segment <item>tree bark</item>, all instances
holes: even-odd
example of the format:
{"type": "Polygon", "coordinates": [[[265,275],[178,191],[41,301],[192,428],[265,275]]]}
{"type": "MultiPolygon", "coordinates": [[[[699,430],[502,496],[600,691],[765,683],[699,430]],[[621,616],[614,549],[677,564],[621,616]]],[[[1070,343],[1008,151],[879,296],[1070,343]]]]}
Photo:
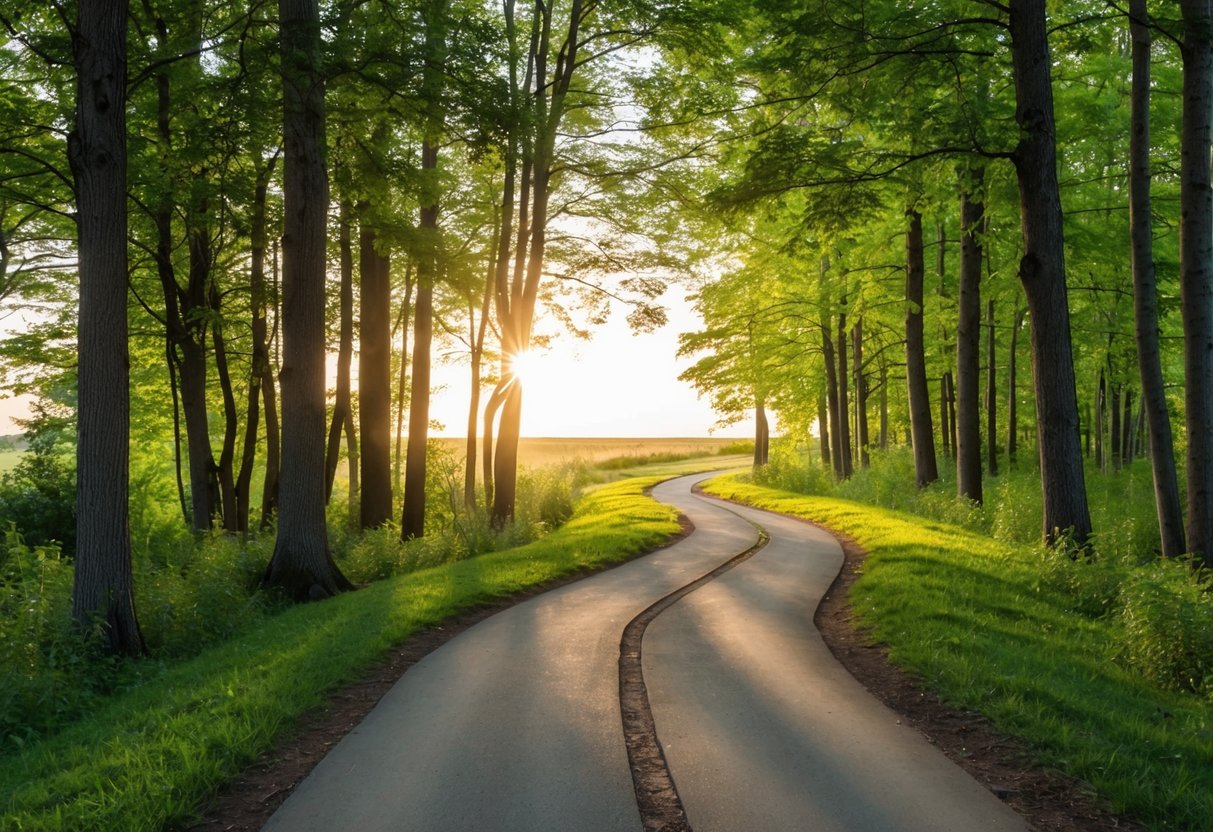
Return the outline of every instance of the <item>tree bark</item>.
{"type": "Polygon", "coordinates": [[[1187,510],[1186,529],[1187,547],[1199,564],[1213,564],[1213,192],[1210,180],[1210,133],[1213,114],[1213,13],[1207,0],[1180,0],[1184,31],[1181,52],[1183,63],[1183,114],[1181,134],[1180,207],[1180,273],[1181,307],[1184,335],[1185,409],[1187,432],[1187,510]]]}
{"type": "Polygon", "coordinates": [[[404,414],[408,400],[409,379],[408,375],[409,359],[409,332],[415,283],[411,261],[405,268],[405,294],[400,311],[401,346],[396,405],[395,442],[393,473],[394,487],[398,492],[402,487],[403,461],[404,414]]]}
{"type": "Polygon", "coordinates": [[[979,236],[983,225],[984,209],[982,194],[984,170],[979,167],[967,172],[961,194],[961,230],[956,361],[956,470],[958,495],[977,503],[983,502],[980,421],[980,385],[979,381],[981,320],[980,285],[982,266],[982,248],[979,236]]]}
{"type": "Polygon", "coordinates": [[[929,396],[927,385],[923,327],[923,285],[925,273],[921,214],[911,208],[907,213],[909,224],[907,237],[906,296],[906,367],[912,440],[917,487],[922,488],[938,479],[929,396]]]}
{"type": "Polygon", "coordinates": [[[239,418],[234,389],[228,364],[226,342],[223,334],[221,300],[217,284],[212,277],[210,284],[210,306],[214,318],[211,328],[212,342],[215,358],[216,372],[223,402],[224,420],[224,434],[220,457],[216,469],[221,499],[223,528],[230,533],[239,532],[237,512],[237,494],[234,468],[236,443],[239,425],[239,418]]]}
{"type": "Polygon", "coordinates": [[[817,399],[818,412],[819,448],[823,467],[832,468],[830,446],[829,417],[825,397],[820,395],[817,399]]]}
{"type": "Polygon", "coordinates": [[[140,656],[146,649],[134,607],[128,510],[129,436],[129,379],[127,331],[126,86],[127,3],[107,0],[80,3],[72,44],[76,81],[75,124],[68,141],[68,155],[75,185],[79,261],[77,472],[77,549],[72,595],[72,614],[76,625],[87,632],[98,626],[107,652],[140,656]]]}
{"type": "Polygon", "coordinates": [[[1095,463],[1101,472],[1106,472],[1107,464],[1104,449],[1104,437],[1106,430],[1106,408],[1107,384],[1104,369],[1101,367],[1098,382],[1096,400],[1095,425],[1095,463]]]}
{"type": "Polygon", "coordinates": [[[829,421],[828,433],[824,435],[830,446],[830,452],[835,478],[840,481],[845,478],[845,470],[843,464],[843,451],[841,445],[842,431],[840,425],[842,417],[836,375],[835,353],[829,325],[824,323],[821,327],[822,337],[822,350],[824,361],[827,391],[827,402],[829,421]]]}
{"type": "Polygon", "coordinates": [[[251,484],[257,449],[263,377],[269,372],[266,313],[265,264],[267,232],[266,202],[270,175],[276,160],[276,155],[263,170],[259,170],[255,185],[252,215],[250,225],[250,300],[252,347],[251,365],[247,391],[245,434],[242,449],[241,462],[236,483],[237,505],[237,527],[240,532],[248,532],[251,501],[251,484]]]}
{"type": "Polygon", "coordinates": [[[361,450],[359,461],[361,473],[360,525],[364,529],[375,528],[391,520],[393,513],[393,499],[391,469],[391,296],[390,257],[378,251],[378,236],[364,214],[360,231],[359,368],[359,430],[361,450]]]}
{"type": "Polygon", "coordinates": [[[1019,271],[1032,318],[1031,334],[1043,503],[1042,533],[1048,543],[1057,543],[1066,532],[1076,544],[1085,545],[1092,531],[1082,464],[1067,293],[1061,209],[1057,177],[1054,113],[1044,0],[1014,0],[1010,10],[1011,53],[1017,105],[1016,119],[1022,133],[1013,157],[1018,179],[1024,252],[1019,271]]]}
{"type": "Polygon", "coordinates": [[[879,403],[880,411],[879,446],[882,451],[887,449],[888,445],[889,427],[888,396],[888,372],[887,365],[882,357],[880,363],[880,386],[879,403]]]}
{"type": "Polygon", "coordinates": [[[1112,386],[1110,411],[1111,417],[1111,424],[1107,447],[1113,470],[1118,472],[1121,466],[1120,449],[1121,419],[1121,386],[1118,382],[1112,386]]]}
{"type": "Polygon", "coordinates": [[[842,466],[843,478],[849,478],[853,473],[853,452],[850,422],[850,399],[848,387],[849,366],[847,345],[848,341],[848,334],[846,322],[846,294],[844,289],[840,302],[840,311],[838,316],[836,348],[838,364],[837,378],[840,415],[839,426],[841,433],[840,447],[842,455],[842,466]]]}
{"type": "Polygon", "coordinates": [[[997,389],[995,323],[995,302],[991,298],[987,303],[988,332],[986,405],[987,419],[987,463],[990,476],[998,476],[997,425],[997,389]]]}
{"type": "Polygon", "coordinates": [[[939,400],[942,452],[946,461],[954,458],[951,449],[951,438],[954,434],[949,415],[950,389],[951,371],[945,371],[940,378],[940,393],[939,400]]]}
{"type": "Polygon", "coordinates": [[[852,351],[856,408],[856,431],[860,465],[865,468],[870,466],[869,446],[869,427],[867,415],[868,386],[862,369],[863,357],[862,339],[863,335],[863,319],[860,315],[852,329],[852,351]]]}
{"type": "Polygon", "coordinates": [[[1021,329],[1026,311],[1020,307],[1016,312],[1010,335],[1008,362],[1008,407],[1007,440],[1008,466],[1013,468],[1017,460],[1018,441],[1017,382],[1017,355],[1019,330],[1021,329]]]}
{"type": "MultiPolygon", "coordinates": [[[[346,199],[342,199],[338,224],[340,276],[339,301],[339,328],[334,403],[329,427],[325,462],[326,484],[326,503],[330,500],[340,457],[342,435],[346,428],[351,408],[351,369],[353,349],[353,260],[351,230],[351,207],[346,199]]],[[[349,459],[350,476],[354,476],[354,459],[349,459]]]]}
{"type": "Polygon", "coordinates": [[[755,444],[753,456],[753,467],[757,469],[767,464],[769,456],[768,450],[769,428],[765,408],[761,397],[756,397],[755,408],[755,444]]]}
{"type": "Polygon", "coordinates": [[[281,69],[284,95],[284,201],[283,270],[282,467],[278,501],[278,531],[275,549],[264,578],[265,585],[280,588],[294,600],[320,599],[353,587],[333,563],[328,544],[325,511],[325,315],[326,213],[329,197],[325,156],[324,76],[320,66],[320,18],[317,0],[280,0],[281,69]]]}

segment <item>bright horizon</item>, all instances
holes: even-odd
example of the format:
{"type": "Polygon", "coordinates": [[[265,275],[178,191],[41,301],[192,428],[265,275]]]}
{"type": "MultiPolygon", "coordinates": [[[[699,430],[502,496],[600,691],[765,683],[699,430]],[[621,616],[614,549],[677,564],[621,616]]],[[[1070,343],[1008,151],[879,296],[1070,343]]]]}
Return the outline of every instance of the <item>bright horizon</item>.
{"type": "MultiPolygon", "coordinates": [[[[694,360],[676,357],[679,333],[702,328],[702,321],[677,287],[666,299],[670,321],[656,332],[639,334],[630,331],[622,311],[617,308],[605,324],[595,328],[589,342],[562,336],[548,350],[537,350],[532,359],[533,370],[525,382],[521,436],[530,438],[753,438],[753,416],[725,428],[716,428],[717,416],[688,383],[677,378],[694,360]]],[[[444,427],[431,433],[437,437],[464,437],[469,399],[467,365],[442,362],[436,348],[430,418],[444,427]]],[[[28,397],[0,398],[0,435],[22,432],[11,420],[28,415],[28,397]]],[[[489,393],[487,387],[482,394],[481,411],[489,393]]]]}

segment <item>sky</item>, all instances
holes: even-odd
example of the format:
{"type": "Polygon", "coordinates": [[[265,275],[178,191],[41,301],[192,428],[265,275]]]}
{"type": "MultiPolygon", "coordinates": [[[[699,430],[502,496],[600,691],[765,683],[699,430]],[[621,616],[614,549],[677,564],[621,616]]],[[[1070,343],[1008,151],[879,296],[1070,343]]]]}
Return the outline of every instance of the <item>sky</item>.
{"type": "MultiPolygon", "coordinates": [[[[679,373],[694,361],[676,358],[679,332],[701,329],[702,321],[676,287],[664,299],[669,312],[669,322],[655,333],[637,334],[630,332],[623,313],[617,308],[606,324],[596,329],[591,341],[576,341],[569,336],[555,341],[550,349],[535,354],[526,384],[523,411],[522,435],[534,437],[752,437],[752,418],[722,429],[717,426],[717,418],[706,401],[699,399],[691,385],[678,380],[679,373]]],[[[444,426],[436,435],[464,436],[468,401],[466,366],[442,364],[434,368],[431,418],[444,426]]],[[[28,413],[27,399],[7,397],[0,399],[0,435],[21,432],[11,421],[28,413]]]]}
{"type": "MultiPolygon", "coordinates": [[[[655,333],[632,334],[620,309],[615,310],[606,324],[596,329],[590,342],[564,337],[530,359],[524,389],[522,435],[535,437],[751,437],[753,432],[752,419],[720,429],[708,402],[698,398],[694,388],[677,377],[694,359],[676,359],[679,332],[702,329],[702,321],[676,287],[665,299],[670,321],[655,333]]],[[[466,430],[467,367],[435,367],[434,385],[446,385],[432,398],[432,417],[443,425],[440,435],[462,436],[466,430]]]]}

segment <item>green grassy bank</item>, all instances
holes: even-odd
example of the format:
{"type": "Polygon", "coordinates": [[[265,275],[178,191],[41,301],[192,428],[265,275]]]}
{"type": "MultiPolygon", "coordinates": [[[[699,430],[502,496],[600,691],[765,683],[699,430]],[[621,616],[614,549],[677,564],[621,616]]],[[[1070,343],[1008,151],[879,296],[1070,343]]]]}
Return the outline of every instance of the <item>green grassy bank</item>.
{"type": "Polygon", "coordinates": [[[580,500],[572,517],[560,529],[526,546],[492,553],[380,581],[364,589],[320,603],[294,607],[266,619],[261,626],[179,664],[141,662],[136,684],[108,699],[86,717],[0,761],[0,828],[7,830],[113,830],[119,832],[154,830],[192,818],[208,795],[288,732],[300,714],[323,703],[327,691],[360,675],[382,655],[414,633],[460,611],[578,571],[617,562],[658,545],[679,530],[675,511],[642,494],[663,477],[653,476],[606,485],[580,500]]]}
{"type": "Polygon", "coordinates": [[[753,485],[745,475],[730,475],[710,481],[704,490],[765,509],[811,519],[854,538],[870,555],[851,593],[854,608],[875,639],[888,645],[892,661],[916,674],[954,706],[986,713],[1001,731],[1024,739],[1042,763],[1089,782],[1114,811],[1132,815],[1156,830],[1213,830],[1213,702],[1199,694],[1166,689],[1128,666],[1124,656],[1134,637],[1123,617],[1085,613],[1062,570],[1085,570],[1086,564],[1047,562],[1040,548],[1002,543],[952,525],[836,498],[809,496],[753,485]]]}

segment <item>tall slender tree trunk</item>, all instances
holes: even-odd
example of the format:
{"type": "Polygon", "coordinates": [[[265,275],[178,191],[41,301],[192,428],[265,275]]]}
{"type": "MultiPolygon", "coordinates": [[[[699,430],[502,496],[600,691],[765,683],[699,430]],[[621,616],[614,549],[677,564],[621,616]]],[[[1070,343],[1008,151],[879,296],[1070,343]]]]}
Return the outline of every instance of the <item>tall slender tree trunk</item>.
{"type": "Polygon", "coordinates": [[[483,297],[481,302],[478,328],[473,329],[474,316],[469,318],[469,333],[471,346],[470,365],[470,394],[465,448],[464,495],[465,508],[471,510],[476,508],[477,422],[482,391],[481,368],[492,300],[494,268],[487,278],[483,297]]]}
{"type": "MultiPolygon", "coordinates": [[[[338,224],[340,276],[339,301],[339,327],[335,393],[333,409],[329,428],[325,462],[326,476],[326,502],[331,500],[336,471],[339,466],[342,434],[346,427],[351,407],[351,369],[353,349],[353,260],[351,230],[351,207],[346,199],[342,199],[338,224]]],[[[354,475],[354,459],[349,459],[350,476],[354,475]]]]}
{"type": "Polygon", "coordinates": [[[987,303],[988,336],[987,343],[987,385],[986,390],[987,434],[987,463],[990,476],[998,476],[997,425],[997,405],[996,340],[995,302],[991,298],[987,303]]]}
{"type": "Polygon", "coordinates": [[[889,425],[888,398],[888,368],[883,355],[880,362],[880,385],[879,404],[880,412],[879,435],[879,446],[882,451],[888,449],[889,425]]]}
{"type": "Polygon", "coordinates": [[[283,276],[282,467],[278,501],[278,532],[274,552],[263,582],[269,586],[279,587],[295,600],[319,599],[353,588],[333,563],[328,543],[325,513],[325,313],[326,220],[329,194],[325,157],[324,77],[320,64],[320,18],[317,0],[280,0],[281,69],[284,94],[284,272],[283,276]]]}
{"type": "Polygon", "coordinates": [[[1103,440],[1106,431],[1105,427],[1106,423],[1106,376],[1102,367],[1099,374],[1096,399],[1095,428],[1095,457],[1096,465],[1102,473],[1107,470],[1107,461],[1105,456],[1103,440]]]}
{"type": "Polygon", "coordinates": [[[769,428],[763,400],[759,395],[755,403],[755,446],[753,456],[753,467],[757,469],[767,464],[769,456],[768,450],[769,434],[769,428]]]}
{"type": "Polygon", "coordinates": [[[863,371],[863,350],[862,346],[863,328],[863,319],[860,315],[852,329],[852,351],[856,408],[856,430],[860,464],[864,469],[870,466],[869,447],[869,426],[867,416],[868,387],[863,371]]]}
{"type": "Polygon", "coordinates": [[[1042,532],[1049,543],[1057,543],[1064,532],[1076,543],[1083,546],[1090,536],[1091,527],[1082,462],[1066,282],[1061,206],[1058,186],[1051,70],[1046,30],[1045,0],[1015,0],[1010,7],[1010,35],[1020,140],[1013,156],[1019,186],[1024,253],[1019,271],[1032,317],[1031,333],[1043,504],[1042,532]]]}
{"type": "Polygon", "coordinates": [[[845,469],[843,463],[843,451],[841,443],[842,433],[840,422],[842,421],[841,404],[839,400],[836,373],[835,353],[828,323],[821,325],[822,339],[822,347],[825,369],[829,418],[828,440],[831,448],[831,457],[835,478],[840,481],[845,478],[845,469]]]}
{"type": "Polygon", "coordinates": [[[978,503],[983,500],[982,479],[980,421],[980,385],[979,381],[981,321],[980,282],[982,267],[982,249],[980,237],[984,216],[982,192],[984,175],[982,167],[967,171],[961,194],[961,234],[958,301],[956,393],[956,465],[958,495],[978,503]]]}
{"type": "Polygon", "coordinates": [[[364,214],[360,231],[359,375],[359,423],[361,452],[359,462],[361,473],[360,524],[363,529],[375,528],[391,520],[394,509],[391,474],[391,294],[390,257],[378,250],[378,236],[364,214]]]}
{"type": "Polygon", "coordinates": [[[844,290],[840,303],[840,311],[838,316],[836,348],[838,364],[837,378],[840,414],[839,425],[843,478],[849,478],[853,472],[853,457],[852,438],[850,426],[850,399],[848,387],[849,366],[847,345],[848,341],[848,334],[846,322],[846,295],[844,290]]]}
{"type": "Polygon", "coordinates": [[[906,297],[906,358],[909,405],[916,483],[921,488],[938,479],[925,360],[923,326],[924,268],[922,224],[921,215],[911,208],[907,213],[909,224],[907,236],[906,297]]]}
{"type": "Polygon", "coordinates": [[[127,3],[109,0],[80,3],[72,45],[76,79],[75,124],[68,141],[68,155],[75,185],[79,266],[77,469],[77,549],[72,595],[72,614],[77,626],[87,631],[98,625],[107,650],[115,654],[141,655],[146,650],[134,607],[128,510],[129,434],[129,379],[127,329],[126,86],[127,3]]]}
{"type": "Polygon", "coordinates": [[[1181,307],[1184,335],[1185,409],[1187,432],[1187,547],[1201,564],[1213,564],[1213,184],[1210,180],[1210,134],[1213,117],[1213,15],[1208,0],[1180,0],[1184,29],[1181,51],[1183,62],[1183,118],[1181,134],[1180,207],[1180,273],[1181,307]]]}
{"type": "Polygon", "coordinates": [[[276,161],[276,154],[263,170],[259,169],[255,185],[252,215],[250,225],[250,291],[252,354],[247,392],[245,430],[240,464],[236,484],[237,506],[237,531],[248,532],[251,506],[251,485],[256,456],[261,414],[262,381],[269,368],[266,315],[265,264],[267,234],[266,203],[269,179],[276,161]]]}
{"type": "Polygon", "coordinates": [[[1111,385],[1112,390],[1111,394],[1110,419],[1111,425],[1108,443],[1108,455],[1110,456],[1113,470],[1118,472],[1121,466],[1120,449],[1121,419],[1121,383],[1116,383],[1111,385]]]}
{"type": "Polygon", "coordinates": [[[215,357],[216,373],[222,395],[224,418],[224,433],[220,456],[217,467],[217,478],[220,490],[223,526],[228,533],[239,532],[235,470],[235,454],[239,423],[239,418],[234,389],[227,358],[226,341],[223,334],[223,320],[220,295],[216,281],[212,280],[210,286],[210,305],[214,318],[211,328],[213,350],[215,357]]]}
{"type": "Polygon", "coordinates": [[[402,343],[400,353],[398,382],[396,404],[396,417],[394,437],[395,442],[393,471],[394,487],[398,493],[402,487],[402,478],[404,467],[403,453],[404,415],[409,398],[409,333],[415,284],[413,268],[411,262],[406,266],[405,277],[405,295],[400,308],[400,326],[402,343]]]}
{"type": "Polygon", "coordinates": [[[440,242],[438,229],[439,191],[436,179],[440,141],[444,125],[444,112],[441,98],[445,68],[445,17],[447,13],[447,0],[429,0],[422,9],[425,31],[424,59],[421,83],[422,99],[425,103],[425,120],[421,159],[421,177],[425,185],[419,219],[424,249],[418,264],[418,295],[414,313],[414,332],[413,365],[401,530],[402,538],[406,540],[423,536],[426,510],[427,452],[429,420],[431,359],[433,327],[433,292],[439,273],[440,242]]]}
{"type": "Polygon", "coordinates": [[[819,450],[823,467],[832,468],[830,448],[829,418],[825,396],[819,395],[817,399],[818,415],[819,450]]]}
{"type": "Polygon", "coordinates": [[[950,384],[952,375],[950,371],[945,371],[940,378],[940,394],[939,398],[941,441],[942,451],[946,461],[952,459],[951,441],[954,434],[949,416],[950,412],[950,384]]]}
{"type": "Polygon", "coordinates": [[[1012,324],[1008,347],[1007,418],[1006,441],[1008,467],[1012,469],[1017,461],[1019,424],[1018,419],[1018,336],[1023,324],[1026,311],[1021,308],[1016,310],[1012,324]]]}

